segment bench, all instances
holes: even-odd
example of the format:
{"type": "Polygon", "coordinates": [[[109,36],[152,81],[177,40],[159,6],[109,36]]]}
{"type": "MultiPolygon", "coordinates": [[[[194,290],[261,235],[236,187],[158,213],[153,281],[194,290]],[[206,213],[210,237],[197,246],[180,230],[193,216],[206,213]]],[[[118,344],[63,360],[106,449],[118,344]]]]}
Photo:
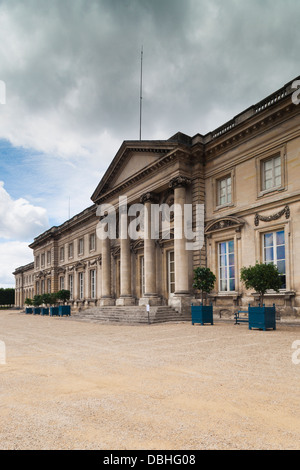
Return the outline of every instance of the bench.
{"type": "Polygon", "coordinates": [[[248,315],[248,310],[241,310],[237,312],[236,311],[234,315],[235,317],[235,324],[244,323],[248,323],[249,321],[249,320],[248,316],[246,317],[240,317],[241,312],[242,313],[244,314],[246,313],[248,315]]]}

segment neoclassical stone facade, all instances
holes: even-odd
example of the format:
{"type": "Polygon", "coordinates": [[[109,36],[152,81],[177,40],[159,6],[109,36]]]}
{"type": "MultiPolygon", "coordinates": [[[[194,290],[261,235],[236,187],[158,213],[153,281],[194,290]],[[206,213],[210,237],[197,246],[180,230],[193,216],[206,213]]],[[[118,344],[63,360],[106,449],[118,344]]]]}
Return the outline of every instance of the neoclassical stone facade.
{"type": "MultiPolygon", "coordinates": [[[[71,290],[71,302],[74,307],[99,306],[170,305],[180,311],[188,310],[195,296],[192,286],[194,267],[209,266],[218,278],[210,299],[221,315],[249,302],[256,302],[255,294],[246,290],[239,278],[240,267],[251,265],[258,261],[276,263],[281,273],[282,287],[279,293],[269,292],[266,297],[267,304],[275,301],[281,312],[300,314],[300,107],[292,102],[293,80],[275,93],[241,113],[223,126],[206,135],[198,134],[192,137],[179,133],[166,140],[156,141],[124,141],[91,197],[93,205],[58,227],[54,227],[37,237],[30,246],[34,253],[33,293],[56,291],[63,288],[71,290]],[[203,243],[187,250],[188,237],[185,232],[185,216],[187,207],[191,208],[191,230],[197,233],[197,210],[204,207],[204,226],[203,243]],[[116,225],[115,236],[99,237],[99,228],[109,213],[109,208],[113,209],[116,225]],[[153,206],[160,209],[154,229],[153,206]],[[133,225],[135,237],[127,236],[133,225]]],[[[20,284],[16,304],[23,306],[25,292],[20,293],[20,284]]],[[[18,268],[15,273],[17,280],[22,268],[18,268]]]]}

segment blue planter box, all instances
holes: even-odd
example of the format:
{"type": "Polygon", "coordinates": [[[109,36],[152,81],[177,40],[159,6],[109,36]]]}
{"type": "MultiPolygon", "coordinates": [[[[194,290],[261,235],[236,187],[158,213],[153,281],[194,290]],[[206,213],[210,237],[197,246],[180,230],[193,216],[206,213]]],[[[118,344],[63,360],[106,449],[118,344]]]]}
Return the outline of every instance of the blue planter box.
{"type": "Polygon", "coordinates": [[[60,305],[59,308],[59,316],[61,316],[65,315],[70,316],[71,314],[71,309],[69,305],[60,305]]]}
{"type": "Polygon", "coordinates": [[[56,307],[50,307],[50,316],[58,316],[59,314],[59,310],[58,306],[56,307]]]}
{"type": "Polygon", "coordinates": [[[199,323],[203,325],[206,323],[211,323],[209,324],[213,325],[213,307],[212,305],[206,306],[201,305],[197,306],[192,305],[191,307],[192,321],[192,325],[194,325],[194,323],[199,323]]]}
{"type": "Polygon", "coordinates": [[[41,307],[41,315],[49,315],[49,308],[47,308],[43,307],[42,309],[41,307]]]}
{"type": "Polygon", "coordinates": [[[25,313],[28,314],[32,314],[33,312],[33,308],[32,307],[28,307],[25,309],[25,313]]]}
{"type": "Polygon", "coordinates": [[[39,307],[34,307],[33,309],[33,313],[34,315],[42,313],[41,312],[41,308],[39,307]]]}
{"type": "Polygon", "coordinates": [[[268,329],[272,329],[276,330],[276,312],[275,305],[272,307],[264,307],[266,306],[253,307],[249,306],[248,310],[249,322],[249,329],[255,328],[264,330],[264,331],[268,329]]]}

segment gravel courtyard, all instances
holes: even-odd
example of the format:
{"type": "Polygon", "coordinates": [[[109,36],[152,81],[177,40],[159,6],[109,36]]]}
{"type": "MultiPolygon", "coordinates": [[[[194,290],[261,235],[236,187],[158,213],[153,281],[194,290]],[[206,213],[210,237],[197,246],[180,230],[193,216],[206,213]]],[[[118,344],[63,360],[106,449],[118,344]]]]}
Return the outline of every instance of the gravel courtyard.
{"type": "Polygon", "coordinates": [[[300,338],[300,327],[278,322],[276,331],[248,330],[247,325],[236,325],[232,322],[216,321],[214,325],[192,325],[188,323],[176,323],[136,326],[89,323],[75,320],[75,316],[63,318],[24,314],[12,311],[0,311],[0,340],[6,343],[6,364],[0,364],[0,449],[72,449],[137,450],[268,449],[300,449],[300,364],[292,361],[292,343],[300,338]]]}

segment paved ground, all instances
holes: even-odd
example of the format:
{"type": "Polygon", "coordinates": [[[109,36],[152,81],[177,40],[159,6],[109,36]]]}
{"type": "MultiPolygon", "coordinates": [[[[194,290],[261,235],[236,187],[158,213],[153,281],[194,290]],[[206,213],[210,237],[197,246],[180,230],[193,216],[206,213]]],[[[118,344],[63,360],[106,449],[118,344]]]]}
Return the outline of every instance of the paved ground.
{"type": "Polygon", "coordinates": [[[184,323],[139,326],[94,324],[78,322],[73,318],[42,317],[2,311],[0,315],[0,339],[6,344],[6,364],[0,364],[0,449],[146,449],[151,450],[170,449],[300,449],[300,365],[291,360],[300,357],[292,347],[293,342],[300,339],[300,327],[279,323],[276,331],[249,331],[247,326],[223,322],[203,326],[184,323]]]}

